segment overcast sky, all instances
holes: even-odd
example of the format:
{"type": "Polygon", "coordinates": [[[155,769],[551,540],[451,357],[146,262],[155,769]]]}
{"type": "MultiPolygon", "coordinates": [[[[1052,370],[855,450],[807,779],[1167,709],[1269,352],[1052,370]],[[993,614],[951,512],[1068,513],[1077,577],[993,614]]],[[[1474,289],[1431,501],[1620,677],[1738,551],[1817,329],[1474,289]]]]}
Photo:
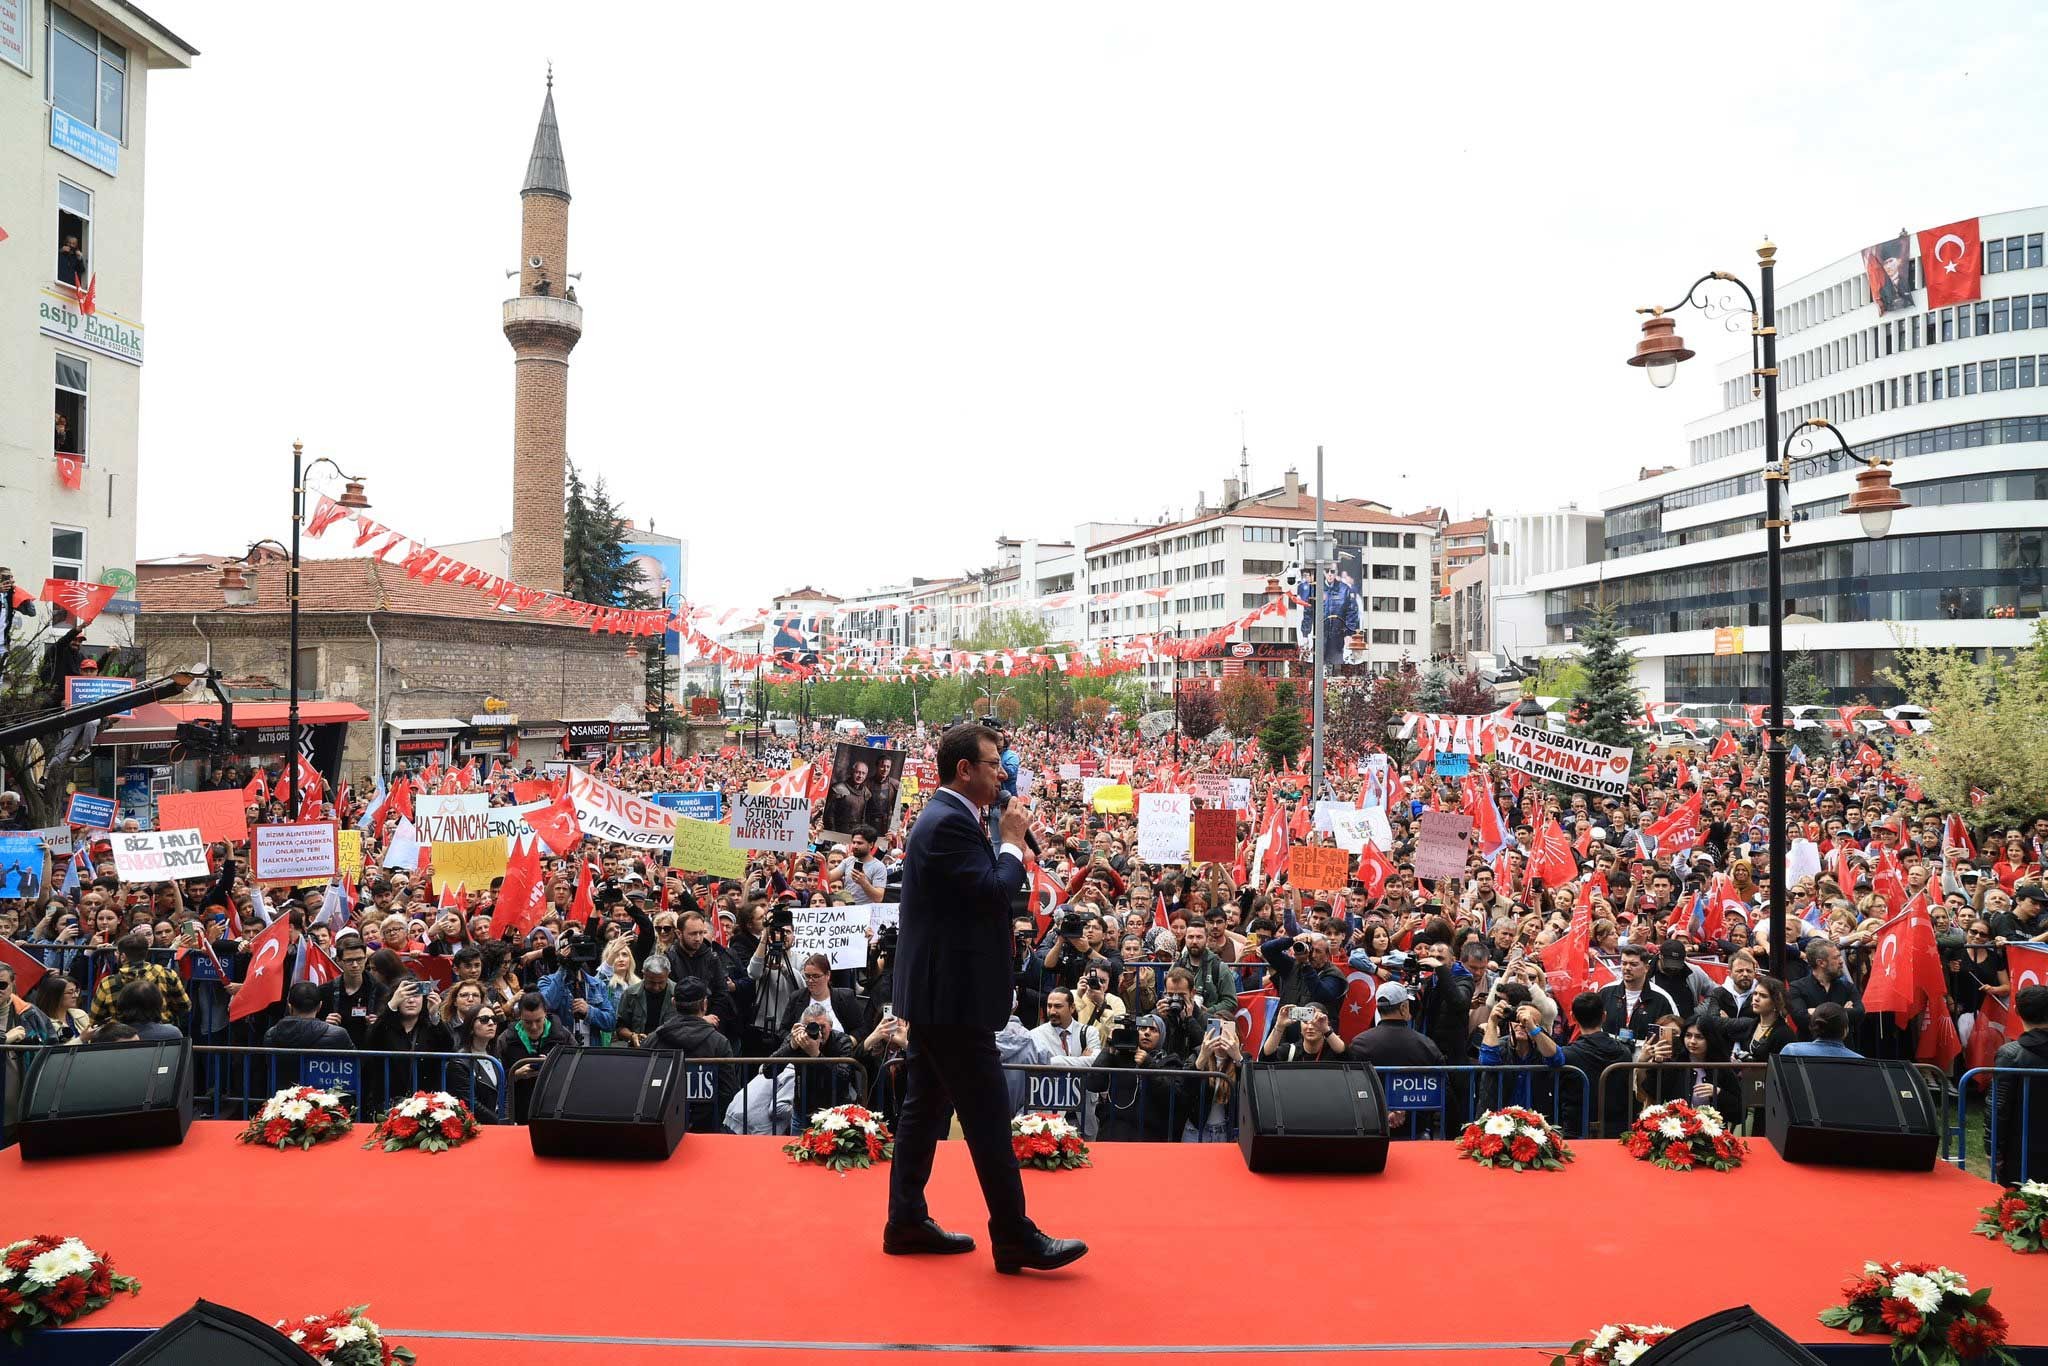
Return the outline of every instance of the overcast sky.
{"type": "MultiPolygon", "coordinates": [[[[203,55],[150,81],[140,554],[240,550],[252,538],[287,535],[290,441],[367,475],[378,519],[442,544],[497,532],[509,524],[512,361],[499,321],[518,247],[518,194],[550,58],[572,192],[570,250],[587,328],[572,364],[569,455],[641,520],[689,539],[692,597],[748,605],[805,582],[843,593],[988,563],[998,534],[1064,540],[1075,522],[1182,514],[1236,468],[1241,413],[1260,487],[1326,448],[1330,494],[1479,514],[1587,504],[1645,464],[1684,462],[1681,424],[1716,405],[1704,362],[1660,394],[1622,363],[1637,336],[1633,305],[1670,301],[1699,272],[1749,269],[1767,231],[1789,278],[1894,232],[2039,203],[2040,54],[2048,48],[2048,6],[1988,3],[1949,13],[1908,4],[1471,6],[1134,4],[418,5],[361,13],[332,6],[141,0],[203,55]]],[[[1711,361],[1738,343],[1695,317],[1681,327],[1711,361]]]]}

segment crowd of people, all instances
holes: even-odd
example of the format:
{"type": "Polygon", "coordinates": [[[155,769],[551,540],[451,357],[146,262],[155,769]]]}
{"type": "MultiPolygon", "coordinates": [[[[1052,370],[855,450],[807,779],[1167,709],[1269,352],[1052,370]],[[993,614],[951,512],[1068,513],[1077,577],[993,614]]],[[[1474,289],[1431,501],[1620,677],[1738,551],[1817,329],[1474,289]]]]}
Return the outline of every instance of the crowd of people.
{"type": "MultiPolygon", "coordinates": [[[[1111,721],[1098,728],[1011,726],[1000,735],[1005,797],[1030,802],[1038,851],[1013,924],[1014,1015],[998,1038],[1018,1107],[1067,1110],[1092,1138],[1190,1141],[1231,1136],[1236,1082],[1248,1058],[1467,1069],[1445,1074],[1445,1112],[1394,1116],[1428,1134],[1486,1104],[1530,1103],[1572,1131],[1618,1133],[1645,1100],[1693,1098],[1740,1117],[1760,1103],[1741,1068],[1787,1051],[1927,1058],[1932,1025],[1862,1007],[1876,943],[1906,898],[1932,921],[1957,1046],[1931,1055],[1953,1077],[1971,1062],[2048,1070],[2048,991],[2014,965],[2019,953],[2048,954],[2048,817],[2000,825],[1933,808],[1887,758],[1883,739],[1833,747],[1809,733],[1790,787],[1788,828],[1803,846],[1790,887],[1785,972],[1771,972],[1769,857],[1758,734],[1739,732],[1707,752],[1640,758],[1625,796],[1561,790],[1484,761],[1462,780],[1415,760],[1375,770],[1357,754],[1333,754],[1324,801],[1384,806],[1389,841],[1350,858],[1346,886],[1303,891],[1289,880],[1287,848],[1335,842],[1299,768],[1244,743],[1144,737],[1111,721]],[[1140,858],[1136,812],[1097,800],[1082,770],[1137,792],[1191,792],[1204,774],[1249,780],[1233,860],[1161,863],[1140,858]],[[1416,876],[1418,821],[1428,810],[1468,811],[1490,802],[1502,844],[1472,851],[1461,877],[1416,876]],[[1576,929],[1585,937],[1585,974],[1560,986],[1559,962],[1576,929]],[[2000,1046],[1976,1036],[1996,1013],[2000,1046]]],[[[777,1124],[830,1096],[892,1106],[908,1029],[891,1008],[892,874],[931,785],[934,736],[898,726],[905,794],[893,819],[867,801],[853,831],[817,836],[804,853],[750,853],[742,877],[678,871],[660,853],[587,841],[546,863],[546,905],[533,925],[502,933],[496,888],[440,888],[430,865],[386,867],[390,811],[364,826],[364,875],[345,888],[253,882],[241,844],[216,844],[207,877],[155,884],[118,881],[104,843],[90,844],[91,872],[0,906],[0,1034],[17,1046],[171,1037],[285,1049],[433,1055],[484,1116],[523,1117],[544,1055],[567,1044],[674,1048],[705,1065],[690,1127],[707,1130],[777,1124]],[[832,905],[871,907],[867,964],[843,968],[798,943],[794,911],[832,905]],[[281,916],[289,922],[293,981],[275,1005],[230,1022],[255,937],[281,916]]],[[[716,791],[731,799],[786,770],[730,746],[688,760],[611,759],[601,777],[628,792],[716,791]]],[[[2048,1171],[2048,1122],[2021,1136],[2017,1076],[1999,1080],[2001,1174],[2048,1171]]],[[[395,777],[429,791],[472,788],[505,805],[546,774],[502,765],[395,777]]],[[[794,738],[788,763],[830,765],[832,738],[820,728],[794,738]]],[[[345,795],[332,818],[357,825],[366,800],[345,795]]],[[[10,1052],[9,1103],[32,1050],[10,1052]]],[[[0,828],[20,827],[19,807],[0,795],[0,828]]],[[[254,774],[228,768],[216,783],[242,787],[254,774]]],[[[255,803],[250,819],[283,819],[282,807],[255,803]]]]}

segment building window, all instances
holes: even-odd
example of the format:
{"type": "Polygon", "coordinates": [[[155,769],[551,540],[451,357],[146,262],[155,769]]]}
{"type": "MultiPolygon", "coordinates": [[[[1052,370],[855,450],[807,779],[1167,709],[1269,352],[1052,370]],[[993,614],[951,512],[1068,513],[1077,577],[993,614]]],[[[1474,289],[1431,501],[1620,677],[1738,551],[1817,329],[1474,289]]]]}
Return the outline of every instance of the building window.
{"type": "Polygon", "coordinates": [[[2014,359],[2006,358],[1998,362],[1999,372],[1999,389],[2004,390],[2009,390],[2017,387],[2016,374],[2016,363],[2014,359]]]}
{"type": "Polygon", "coordinates": [[[1389,629],[1376,629],[1372,630],[1372,643],[1376,645],[1382,644],[1393,645],[1400,643],[1398,630],[1389,629]]]}
{"type": "Polygon", "coordinates": [[[1371,545],[1376,548],[1399,548],[1399,534],[1390,532],[1373,532],[1371,536],[1371,545]]]}
{"type": "MultiPolygon", "coordinates": [[[[1381,564],[1375,564],[1370,567],[1370,579],[1377,581],[1393,581],[1398,579],[1397,567],[1393,565],[1381,564]]],[[[1413,578],[1413,571],[1411,566],[1409,577],[1413,578]]]]}
{"type": "Polygon", "coordinates": [[[53,453],[81,454],[85,452],[89,367],[85,360],[58,353],[55,357],[54,428],[53,453]]]}
{"type": "Polygon", "coordinates": [[[95,28],[54,5],[49,12],[49,100],[69,116],[117,139],[124,138],[126,49],[98,33],[95,28]]]}
{"type": "Polygon", "coordinates": [[[1977,391],[1977,367],[1973,364],[1962,367],[1963,388],[1962,392],[1966,395],[1974,395],[1977,391]]]}
{"type": "Polygon", "coordinates": [[[83,578],[86,550],[86,532],[82,529],[52,525],[50,577],[57,579],[76,581],[83,578]]]}
{"type": "Polygon", "coordinates": [[[2002,239],[1993,239],[1984,243],[1984,273],[1997,273],[2005,270],[2004,257],[2004,243],[2002,239]]]}
{"type": "Polygon", "coordinates": [[[1413,565],[1402,566],[1403,571],[1402,578],[1407,581],[1414,581],[1416,578],[1416,571],[1413,565]]]}
{"type": "Polygon", "coordinates": [[[60,284],[82,286],[88,282],[91,244],[92,196],[90,192],[60,178],[58,182],[57,239],[58,248],[54,277],[60,284]]]}
{"type": "Polygon", "coordinates": [[[1242,573],[1249,575],[1277,575],[1285,569],[1285,562],[1281,560],[1261,560],[1247,559],[1242,562],[1242,573]]]}

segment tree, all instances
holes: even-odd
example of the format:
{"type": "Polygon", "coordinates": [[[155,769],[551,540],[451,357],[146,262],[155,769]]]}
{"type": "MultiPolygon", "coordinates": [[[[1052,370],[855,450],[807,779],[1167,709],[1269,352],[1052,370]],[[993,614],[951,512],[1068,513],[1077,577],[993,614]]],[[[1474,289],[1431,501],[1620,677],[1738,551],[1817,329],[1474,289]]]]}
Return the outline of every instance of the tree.
{"type": "Polygon", "coordinates": [[[1224,724],[1235,736],[1246,737],[1254,734],[1274,709],[1273,689],[1262,676],[1247,672],[1225,679],[1220,695],[1224,724]]]}
{"type": "Polygon", "coordinates": [[[1475,715],[1498,711],[1499,705],[1491,687],[1475,673],[1464,671],[1451,677],[1446,695],[1446,709],[1450,714],[1475,715]]]}
{"type": "Polygon", "coordinates": [[[1586,681],[1586,671],[1580,655],[1575,652],[1569,655],[1543,658],[1539,663],[1535,677],[1537,694],[1548,697],[1575,698],[1583,688],[1586,681]]]}
{"type": "Polygon", "coordinates": [[[1643,712],[1633,677],[1632,652],[1623,643],[1613,610],[1602,605],[1579,633],[1586,683],[1577,695],[1570,731],[1574,735],[1605,744],[1638,750],[1639,732],[1630,724],[1643,712]]]}
{"type": "Polygon", "coordinates": [[[1262,754],[1269,768],[1279,771],[1296,759],[1310,739],[1298,707],[1287,705],[1276,707],[1260,729],[1258,736],[1262,754]]]}
{"type": "Polygon", "coordinates": [[[1048,644],[1049,636],[1043,621],[1036,616],[1013,611],[989,617],[982,621],[971,634],[953,642],[953,648],[971,651],[1036,648],[1048,644]]]}
{"type": "Polygon", "coordinates": [[[1798,651],[1787,657],[1784,681],[1784,698],[1787,706],[1811,705],[1828,705],[1831,701],[1831,691],[1820,679],[1816,659],[1810,651],[1798,651]]]}
{"type": "Polygon", "coordinates": [[[645,587],[643,570],[623,549],[627,523],[600,476],[593,486],[586,487],[572,462],[567,469],[564,517],[565,532],[563,570],[564,594],[582,601],[639,610],[661,606],[657,598],[645,587]]]}
{"type": "Polygon", "coordinates": [[[1371,690],[1374,681],[1361,678],[1327,686],[1325,701],[1325,743],[1333,750],[1362,754],[1378,748],[1384,739],[1384,731],[1375,737],[1372,721],[1371,690]]]}
{"type": "Polygon", "coordinates": [[[1111,704],[1107,698],[1099,695],[1089,695],[1080,697],[1076,704],[1076,713],[1083,724],[1090,729],[1099,728],[1108,712],[1111,704]]]}
{"type": "MultiPolygon", "coordinates": [[[[9,646],[0,661],[0,722],[15,723],[64,708],[64,676],[76,671],[78,655],[69,620],[59,623],[49,605],[42,606],[40,616],[14,615],[9,646]]],[[[82,766],[90,753],[79,744],[85,733],[76,729],[24,740],[0,748],[0,786],[19,792],[30,829],[61,825],[71,782],[76,776],[80,790],[90,791],[90,769],[82,766]]]]}
{"type": "Polygon", "coordinates": [[[1223,725],[1223,709],[1217,692],[1206,686],[1182,686],[1178,697],[1176,710],[1179,727],[1184,734],[1199,739],[1204,738],[1223,725]]]}
{"type": "Polygon", "coordinates": [[[1377,676],[1372,680],[1367,701],[1365,726],[1374,740],[1374,747],[1384,750],[1397,763],[1406,763],[1409,742],[1394,738],[1393,730],[1407,712],[1425,710],[1420,704],[1420,692],[1423,680],[1411,664],[1404,664],[1397,672],[1377,676]]]}
{"type": "Polygon", "coordinates": [[[1889,676],[1911,701],[1925,708],[1934,730],[1900,737],[1894,759],[1939,809],[1966,813],[1972,822],[2011,823],[2029,821],[2048,808],[2048,621],[2037,623],[2032,641],[2007,660],[1975,661],[1967,653],[1916,648],[1899,652],[1889,676]],[[1981,807],[1972,798],[1973,790],[1987,794],[1981,807]]]}
{"type": "Polygon", "coordinates": [[[1414,710],[1432,714],[1442,714],[1449,711],[1450,672],[1443,664],[1433,664],[1422,676],[1416,691],[1414,710]]]}

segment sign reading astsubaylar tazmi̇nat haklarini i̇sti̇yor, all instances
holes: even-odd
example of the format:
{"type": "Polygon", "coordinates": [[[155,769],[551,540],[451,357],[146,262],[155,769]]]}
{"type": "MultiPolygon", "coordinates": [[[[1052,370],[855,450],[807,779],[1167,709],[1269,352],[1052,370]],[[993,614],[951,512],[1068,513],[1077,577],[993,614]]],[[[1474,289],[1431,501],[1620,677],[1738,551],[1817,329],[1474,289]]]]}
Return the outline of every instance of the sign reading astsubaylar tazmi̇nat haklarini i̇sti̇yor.
{"type": "Polygon", "coordinates": [[[1507,730],[1498,752],[1505,766],[1541,779],[1603,795],[1621,797],[1627,793],[1633,755],[1631,749],[1553,732],[1518,722],[1507,730]]]}

